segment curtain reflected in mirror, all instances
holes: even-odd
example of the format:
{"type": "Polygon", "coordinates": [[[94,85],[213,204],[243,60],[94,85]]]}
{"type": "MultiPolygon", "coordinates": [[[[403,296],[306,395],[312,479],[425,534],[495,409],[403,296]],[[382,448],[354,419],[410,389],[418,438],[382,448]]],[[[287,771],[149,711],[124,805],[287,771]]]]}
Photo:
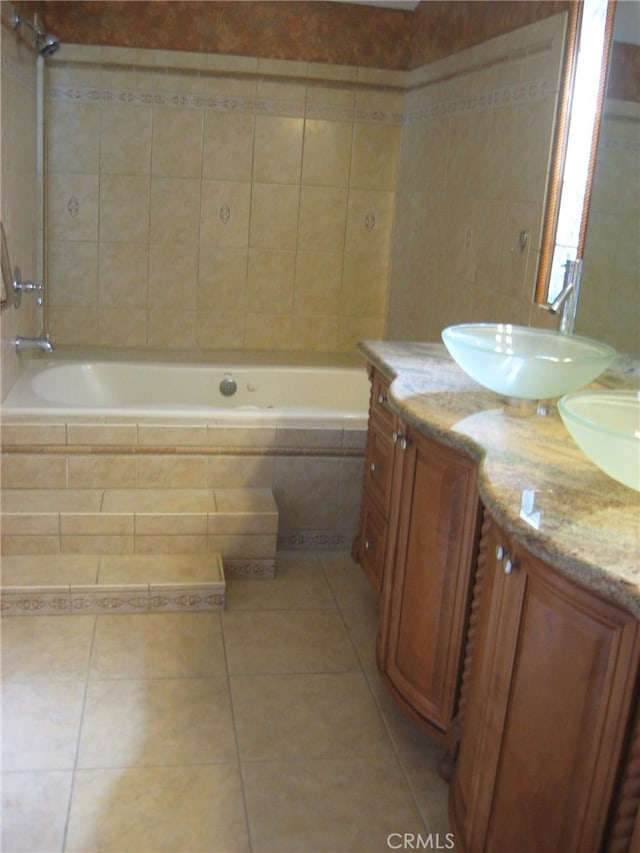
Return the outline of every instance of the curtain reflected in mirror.
{"type": "Polygon", "coordinates": [[[606,98],[604,102],[585,243],[581,298],[575,332],[605,341],[622,352],[640,353],[640,4],[635,0],[618,0],[615,11],[614,31],[606,98]]]}

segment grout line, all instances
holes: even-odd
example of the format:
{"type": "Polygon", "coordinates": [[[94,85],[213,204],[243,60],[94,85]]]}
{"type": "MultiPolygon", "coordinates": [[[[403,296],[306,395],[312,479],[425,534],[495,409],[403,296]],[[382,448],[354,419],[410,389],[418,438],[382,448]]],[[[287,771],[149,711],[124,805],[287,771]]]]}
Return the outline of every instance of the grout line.
{"type": "Polygon", "coordinates": [[[86,668],[84,689],[78,731],[75,754],[72,771],[72,776],[63,835],[62,852],[66,847],[74,793],[75,789],[76,775],[83,729],[87,698],[91,665],[93,654],[97,624],[97,615],[93,615],[93,628],[89,645],[86,668]]]}

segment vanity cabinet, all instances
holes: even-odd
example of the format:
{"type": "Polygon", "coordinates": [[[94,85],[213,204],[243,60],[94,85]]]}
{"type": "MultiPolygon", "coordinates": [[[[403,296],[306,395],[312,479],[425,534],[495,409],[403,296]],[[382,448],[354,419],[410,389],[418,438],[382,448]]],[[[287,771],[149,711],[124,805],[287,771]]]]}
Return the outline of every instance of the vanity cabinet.
{"type": "Polygon", "coordinates": [[[458,849],[475,853],[511,853],[515,851],[596,851],[607,848],[607,826],[615,825],[614,793],[623,777],[637,684],[640,646],[636,619],[631,614],[571,581],[515,543],[490,517],[484,524],[479,563],[485,572],[464,723],[464,731],[450,793],[450,812],[458,849]]]}
{"type": "Polygon", "coordinates": [[[384,575],[381,616],[377,653],[379,668],[387,686],[398,702],[414,719],[444,741],[449,733],[454,717],[459,688],[476,551],[479,513],[475,463],[465,455],[407,427],[403,432],[397,453],[389,533],[388,558],[384,575]]]}
{"type": "Polygon", "coordinates": [[[379,373],[370,368],[371,393],[361,509],[360,526],[355,555],[365,572],[378,598],[381,593],[389,518],[395,442],[397,438],[398,420],[388,404],[389,382],[379,373]]]}
{"type": "Polygon", "coordinates": [[[448,744],[458,699],[479,527],[479,501],[476,484],[476,463],[466,455],[404,425],[387,406],[387,381],[373,370],[371,407],[365,469],[359,549],[361,563],[380,599],[380,622],[376,656],[383,681],[399,705],[416,721],[442,742],[448,744]]]}

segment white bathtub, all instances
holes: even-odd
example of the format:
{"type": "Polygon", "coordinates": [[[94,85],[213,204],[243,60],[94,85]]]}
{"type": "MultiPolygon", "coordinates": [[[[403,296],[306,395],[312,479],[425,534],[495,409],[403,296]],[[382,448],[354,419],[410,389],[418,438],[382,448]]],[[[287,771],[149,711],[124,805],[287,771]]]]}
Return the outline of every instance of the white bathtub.
{"type": "Polygon", "coordinates": [[[80,416],[206,420],[210,423],[271,424],[284,425],[366,427],[369,398],[369,385],[365,368],[222,365],[124,361],[64,361],[33,359],[28,364],[2,403],[3,415],[73,417],[80,416]],[[237,391],[226,397],[221,391],[221,383],[234,381],[237,391]]]}

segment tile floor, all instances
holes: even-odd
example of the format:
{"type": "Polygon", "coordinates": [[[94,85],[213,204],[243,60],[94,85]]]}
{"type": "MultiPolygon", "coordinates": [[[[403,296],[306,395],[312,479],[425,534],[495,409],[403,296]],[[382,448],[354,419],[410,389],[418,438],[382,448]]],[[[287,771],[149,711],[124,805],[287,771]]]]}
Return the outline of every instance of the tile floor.
{"type": "Polygon", "coordinates": [[[407,833],[448,846],[447,787],[435,770],[441,750],[404,718],[385,694],[375,671],[374,650],[377,612],[367,581],[345,552],[280,552],[276,580],[237,580],[228,582],[226,612],[8,617],[2,623],[2,851],[59,851],[181,851],[295,851],[299,853],[388,851],[407,833]]]}

